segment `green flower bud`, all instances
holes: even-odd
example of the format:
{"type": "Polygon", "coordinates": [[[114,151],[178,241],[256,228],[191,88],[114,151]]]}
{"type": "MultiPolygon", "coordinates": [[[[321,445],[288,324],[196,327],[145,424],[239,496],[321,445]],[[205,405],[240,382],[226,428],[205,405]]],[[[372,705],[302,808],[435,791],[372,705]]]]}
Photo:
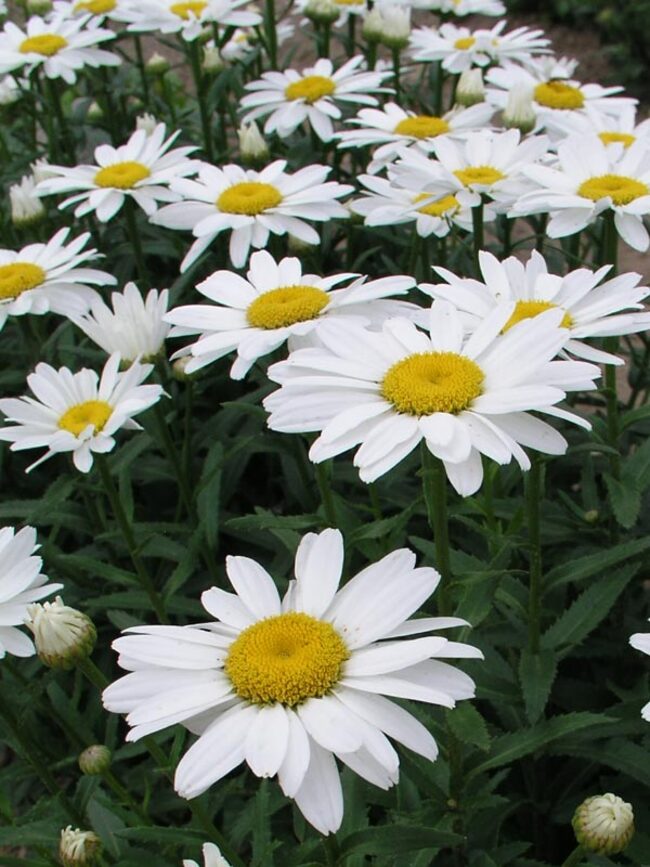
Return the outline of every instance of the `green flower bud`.
{"type": "Polygon", "coordinates": [[[105,746],[100,744],[96,744],[86,748],[79,756],[78,761],[79,767],[83,774],[91,776],[103,774],[109,769],[112,757],[111,751],[105,746]]]}
{"type": "Polygon", "coordinates": [[[81,660],[89,656],[93,650],[96,639],[96,630],[90,618],[81,612],[65,605],[58,595],[53,602],[35,603],[28,607],[29,620],[26,624],[33,633],[37,652],[42,662],[50,668],[71,669],[81,660]]]}
{"type": "Polygon", "coordinates": [[[101,852],[102,845],[100,839],[95,833],[88,831],[82,831],[69,826],[62,830],[59,848],[59,856],[64,867],[89,867],[97,862],[101,852]]]}
{"type": "Polygon", "coordinates": [[[577,841],[586,850],[603,855],[610,855],[622,852],[628,845],[634,834],[634,818],[633,807],[611,792],[606,794],[587,798],[577,809],[573,817],[572,822],[577,841]]]}

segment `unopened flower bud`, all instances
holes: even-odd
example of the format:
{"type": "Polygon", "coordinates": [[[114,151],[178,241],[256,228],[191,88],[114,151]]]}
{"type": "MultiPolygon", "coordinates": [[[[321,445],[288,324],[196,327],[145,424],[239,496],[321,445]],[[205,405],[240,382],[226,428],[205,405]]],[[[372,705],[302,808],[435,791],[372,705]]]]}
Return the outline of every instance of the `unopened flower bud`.
{"type": "Polygon", "coordinates": [[[381,7],[382,27],[382,31],[380,42],[387,47],[393,49],[403,49],[408,43],[411,30],[411,11],[410,7],[397,4],[398,5],[385,6],[381,7]]]}
{"type": "Polygon", "coordinates": [[[362,33],[366,41],[372,43],[379,43],[382,38],[384,30],[384,21],[381,13],[378,7],[374,6],[365,17],[363,22],[362,33]]]}
{"type": "Polygon", "coordinates": [[[158,124],[158,122],[155,116],[149,113],[145,113],[136,117],[136,130],[144,130],[148,136],[151,135],[158,124]]]}
{"type": "Polygon", "coordinates": [[[238,130],[239,145],[242,160],[245,164],[254,165],[259,165],[265,162],[269,156],[269,148],[256,123],[254,121],[249,123],[242,123],[238,130]]]}
{"type": "Polygon", "coordinates": [[[12,76],[8,75],[0,80],[0,107],[4,107],[12,105],[18,101],[21,95],[19,87],[15,79],[12,76]]]}
{"type": "Polygon", "coordinates": [[[101,120],[104,116],[103,110],[98,102],[94,101],[88,106],[87,115],[87,119],[91,122],[96,122],[101,120]]]}
{"type": "Polygon", "coordinates": [[[485,101],[485,90],[482,70],[477,68],[464,70],[460,76],[458,81],[455,98],[455,102],[459,105],[466,107],[481,103],[485,101]]]}
{"type": "Polygon", "coordinates": [[[184,355],[173,361],[171,367],[172,371],[172,375],[178,382],[185,382],[191,378],[192,378],[193,374],[188,374],[186,371],[187,366],[192,359],[192,355],[184,355]]]}
{"type": "Polygon", "coordinates": [[[527,85],[518,84],[513,86],[509,93],[506,107],[503,113],[503,123],[506,128],[517,128],[523,133],[531,132],[534,128],[536,123],[536,115],[532,103],[533,92],[527,85]]]}
{"type": "Polygon", "coordinates": [[[225,65],[219,50],[214,44],[209,44],[204,47],[203,52],[202,68],[205,73],[212,74],[216,74],[222,71],[225,65]]]}
{"type": "Polygon", "coordinates": [[[29,619],[26,624],[33,633],[37,652],[42,662],[50,668],[71,669],[81,660],[89,656],[93,649],[96,639],[96,630],[90,618],[81,612],[64,604],[58,595],[53,602],[35,603],[28,607],[29,619]]]}
{"type": "Polygon", "coordinates": [[[634,834],[634,816],[632,806],[612,793],[587,798],[577,809],[571,821],[578,843],[589,851],[608,856],[622,852],[630,842],[634,834]]]}
{"type": "Polygon", "coordinates": [[[44,16],[51,12],[53,8],[52,0],[27,0],[26,8],[28,13],[31,15],[44,16]]]}
{"type": "Polygon", "coordinates": [[[79,767],[83,774],[91,776],[104,774],[109,768],[111,764],[112,755],[110,750],[105,746],[100,744],[96,744],[86,748],[79,756],[78,761],[79,767]]]}
{"type": "Polygon", "coordinates": [[[329,24],[333,23],[338,19],[340,10],[332,0],[309,0],[304,9],[304,15],[315,23],[324,24],[329,24]]]}
{"type": "Polygon", "coordinates": [[[52,171],[51,166],[45,158],[40,158],[33,162],[31,165],[33,179],[36,185],[37,184],[44,180],[54,177],[56,177],[56,173],[52,171]]]}
{"type": "Polygon", "coordinates": [[[169,70],[170,66],[169,60],[156,51],[148,60],[145,65],[147,72],[154,76],[163,75],[169,70]]]}
{"type": "Polygon", "coordinates": [[[585,522],[591,524],[595,524],[599,519],[599,511],[596,509],[591,509],[587,511],[583,515],[585,522]]]}
{"type": "Polygon", "coordinates": [[[24,176],[19,184],[11,185],[9,191],[11,210],[11,218],[14,225],[19,228],[23,228],[27,226],[38,222],[44,218],[46,214],[42,201],[35,193],[35,181],[33,177],[24,176]]]}
{"type": "Polygon", "coordinates": [[[90,831],[82,831],[69,826],[62,830],[59,848],[59,856],[64,867],[89,867],[98,861],[102,846],[100,838],[94,833],[90,831]]]}

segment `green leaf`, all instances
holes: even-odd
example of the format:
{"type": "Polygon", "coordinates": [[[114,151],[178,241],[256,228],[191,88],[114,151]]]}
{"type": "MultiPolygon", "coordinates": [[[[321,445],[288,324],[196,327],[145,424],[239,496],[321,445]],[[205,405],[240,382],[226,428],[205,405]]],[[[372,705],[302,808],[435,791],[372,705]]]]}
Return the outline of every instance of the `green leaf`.
{"type": "Polygon", "coordinates": [[[650,535],[645,537],[620,544],[561,564],[548,572],[545,578],[545,586],[546,590],[571,582],[577,582],[589,577],[603,573],[615,566],[641,554],[650,549],[650,535]]]}
{"type": "Polygon", "coordinates": [[[558,750],[554,748],[549,752],[564,755],[568,755],[587,759],[597,765],[603,765],[616,770],[640,782],[647,787],[650,787],[650,764],[648,760],[648,750],[628,740],[622,738],[618,738],[607,742],[600,741],[596,743],[577,744],[573,743],[565,750],[558,750]]]}
{"type": "Polygon", "coordinates": [[[392,825],[368,828],[352,833],[341,842],[340,851],[342,857],[346,857],[352,853],[362,853],[366,855],[397,855],[404,852],[425,849],[437,849],[456,846],[464,843],[464,837],[457,834],[432,828],[403,825],[392,825]]]}
{"type": "Polygon", "coordinates": [[[206,542],[211,549],[216,548],[219,527],[221,480],[224,454],[222,444],[217,442],[210,449],[206,457],[200,479],[197,497],[197,510],[201,526],[205,534],[206,542]]]}
{"type": "Polygon", "coordinates": [[[527,717],[530,723],[536,723],[540,717],[547,703],[557,670],[557,658],[553,651],[544,649],[536,654],[524,649],[521,656],[519,667],[519,676],[527,717]]]}
{"type": "Polygon", "coordinates": [[[641,506],[641,495],[634,482],[624,476],[619,480],[608,474],[604,474],[603,478],[609,495],[609,500],[617,523],[627,529],[633,527],[638,518],[641,506]]]}
{"type": "Polygon", "coordinates": [[[484,751],[489,750],[490,738],[485,721],[474,705],[468,702],[463,702],[446,714],[449,727],[461,742],[475,746],[484,751]]]}
{"type": "Polygon", "coordinates": [[[143,827],[124,828],[115,832],[116,836],[123,838],[139,840],[145,842],[151,842],[159,845],[163,845],[171,843],[188,843],[204,842],[205,838],[205,832],[190,828],[163,827],[157,826],[158,827],[141,826],[143,827]]]}

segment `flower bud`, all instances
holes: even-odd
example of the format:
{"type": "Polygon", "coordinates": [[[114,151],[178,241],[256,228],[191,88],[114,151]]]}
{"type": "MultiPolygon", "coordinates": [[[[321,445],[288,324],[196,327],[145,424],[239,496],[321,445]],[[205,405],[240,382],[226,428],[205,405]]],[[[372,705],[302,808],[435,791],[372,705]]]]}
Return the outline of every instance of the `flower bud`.
{"type": "Polygon", "coordinates": [[[82,831],[69,826],[62,830],[59,848],[59,856],[64,867],[89,867],[98,861],[102,846],[100,839],[95,833],[88,831],[82,831]]]}
{"type": "Polygon", "coordinates": [[[11,185],[9,189],[12,222],[18,229],[37,223],[45,217],[46,212],[41,199],[35,194],[35,181],[33,177],[24,176],[19,184],[11,185]]]}
{"type": "Polygon", "coordinates": [[[408,44],[411,30],[411,9],[407,6],[397,4],[395,5],[381,7],[382,27],[382,31],[380,39],[381,44],[391,49],[403,49],[408,44]]]}
{"type": "Polygon", "coordinates": [[[89,656],[93,649],[96,639],[96,631],[91,619],[81,612],[65,605],[61,597],[57,596],[53,602],[35,603],[28,607],[29,619],[26,624],[33,633],[37,652],[42,662],[49,667],[64,669],[73,668],[77,662],[89,656]]]}
{"type": "Polygon", "coordinates": [[[611,792],[606,794],[587,798],[577,809],[571,822],[578,842],[583,848],[595,853],[608,856],[622,852],[630,842],[634,834],[634,816],[632,806],[611,792]]]}
{"type": "Polygon", "coordinates": [[[104,117],[104,113],[101,107],[97,101],[92,101],[88,107],[87,114],[87,118],[91,123],[99,121],[104,117]]]}
{"type": "Polygon", "coordinates": [[[145,113],[136,117],[136,130],[144,130],[148,136],[151,135],[158,124],[158,122],[155,116],[149,113],[145,113]]]}
{"type": "Polygon", "coordinates": [[[173,378],[180,382],[185,382],[192,378],[194,374],[188,374],[186,371],[187,366],[192,359],[192,356],[188,354],[180,357],[173,361],[171,367],[173,378]]]}
{"type": "Polygon", "coordinates": [[[322,24],[330,24],[336,22],[339,16],[339,9],[335,3],[330,0],[309,0],[304,9],[305,16],[315,23],[322,24]]]}
{"type": "Polygon", "coordinates": [[[590,524],[594,524],[598,522],[599,518],[599,511],[596,509],[590,509],[584,513],[583,517],[585,521],[590,524]]]}
{"type": "Polygon", "coordinates": [[[503,123],[506,128],[517,128],[523,133],[531,132],[534,128],[536,123],[536,117],[532,102],[532,90],[526,85],[517,84],[511,89],[509,93],[506,107],[503,113],[503,123]]]}
{"type": "Polygon", "coordinates": [[[146,71],[152,75],[157,76],[162,76],[169,70],[170,66],[169,61],[164,56],[157,52],[154,52],[145,64],[146,71]]]}
{"type": "Polygon", "coordinates": [[[28,13],[31,15],[44,16],[50,13],[53,8],[52,0],[27,0],[26,8],[28,13]]]}
{"type": "Polygon", "coordinates": [[[242,160],[245,164],[254,165],[260,165],[267,161],[269,154],[269,148],[256,123],[254,121],[249,123],[242,123],[237,132],[238,134],[240,151],[242,160]]]}
{"type": "Polygon", "coordinates": [[[112,757],[111,751],[105,746],[100,744],[96,744],[86,748],[79,756],[78,761],[79,767],[83,774],[91,776],[103,774],[109,769],[112,757]]]}
{"type": "Polygon", "coordinates": [[[203,52],[202,68],[205,73],[212,74],[216,74],[222,71],[225,65],[219,50],[214,44],[209,44],[204,47],[203,52]]]}
{"type": "Polygon", "coordinates": [[[4,107],[12,105],[18,101],[21,95],[19,87],[15,79],[12,76],[8,75],[0,80],[0,107],[4,107]]]}
{"type": "Polygon", "coordinates": [[[370,43],[379,43],[382,38],[384,30],[384,21],[381,12],[377,6],[374,6],[365,17],[363,22],[362,33],[366,41],[370,43]]]}
{"type": "Polygon", "coordinates": [[[482,70],[477,68],[462,71],[458,81],[455,98],[456,103],[464,107],[468,107],[485,101],[485,90],[482,70]]]}

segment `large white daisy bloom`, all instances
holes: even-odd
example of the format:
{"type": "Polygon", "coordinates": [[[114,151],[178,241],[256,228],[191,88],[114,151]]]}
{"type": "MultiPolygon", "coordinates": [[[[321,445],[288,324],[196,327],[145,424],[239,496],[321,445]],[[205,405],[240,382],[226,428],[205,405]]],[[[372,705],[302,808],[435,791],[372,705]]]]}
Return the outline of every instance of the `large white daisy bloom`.
{"type": "Polygon", "coordinates": [[[65,244],[71,229],[65,228],[59,230],[48,242],[31,244],[18,251],[0,249],[0,330],[4,325],[8,317],[51,312],[70,317],[83,314],[98,295],[91,286],[114,285],[117,281],[110,273],[81,266],[100,255],[95,248],[83,250],[91,236],[85,233],[65,244]]]}
{"type": "Polygon", "coordinates": [[[366,282],[367,278],[356,274],[342,273],[325,278],[312,274],[303,274],[298,258],[283,258],[278,264],[268,252],[260,251],[252,254],[247,279],[228,271],[217,271],[197,286],[198,290],[215,304],[182,306],[173,310],[164,318],[175,326],[170,336],[202,335],[191,346],[180,351],[177,356],[192,353],[186,371],[190,373],[236,350],[237,354],[230,375],[237,380],[243,378],[257,359],[268,354],[283,344],[290,338],[309,334],[331,316],[368,325],[394,315],[406,314],[404,308],[412,307],[419,312],[415,305],[386,301],[388,296],[402,295],[415,285],[414,279],[406,276],[392,276],[366,282]],[[352,281],[347,287],[336,289],[332,288],[343,281],[352,281]]]}
{"type": "Polygon", "coordinates": [[[103,66],[118,66],[121,61],[118,55],[96,48],[99,44],[115,38],[115,33],[96,27],[84,29],[91,16],[74,19],[59,15],[48,20],[35,16],[28,19],[24,31],[12,21],[7,21],[0,36],[0,73],[21,70],[28,75],[36,67],[42,67],[44,73],[49,79],[62,78],[69,84],[74,84],[77,72],[85,66],[95,68],[103,66]]]}
{"type": "Polygon", "coordinates": [[[590,137],[577,136],[567,139],[558,146],[556,166],[528,165],[523,172],[538,188],[523,195],[514,205],[511,212],[512,216],[546,213],[551,216],[546,230],[550,238],[564,237],[580,231],[598,219],[603,212],[610,210],[614,212],[614,222],[618,233],[625,242],[636,250],[645,251],[650,245],[650,239],[642,218],[650,212],[650,150],[642,139],[626,149],[620,144],[607,146],[598,136],[590,137]]]}
{"type": "MultiPolygon", "coordinates": [[[[650,656],[650,633],[636,633],[630,637],[629,642],[632,647],[650,656]]],[[[650,701],[642,709],[641,714],[644,719],[650,722],[650,701]]]]}
{"type": "Polygon", "coordinates": [[[158,291],[152,288],[144,299],[135,283],[129,282],[121,293],[113,292],[111,298],[112,309],[98,297],[91,305],[90,311],[86,315],[70,318],[92,340],[109,354],[118,352],[123,362],[131,363],[138,358],[147,361],[152,360],[161,353],[166,338],[169,332],[169,325],[163,320],[168,308],[168,290],[158,291]]]}
{"type": "MultiPolygon", "coordinates": [[[[202,848],[203,860],[203,867],[232,867],[222,855],[218,847],[212,843],[205,843],[202,848]]],[[[183,859],[183,867],[200,867],[196,861],[189,859],[183,859]]]]}
{"type": "Polygon", "coordinates": [[[368,167],[369,174],[375,174],[409,147],[428,155],[434,150],[436,141],[442,136],[461,139],[468,133],[488,127],[495,108],[486,103],[478,104],[465,109],[457,108],[441,116],[419,115],[405,110],[394,103],[388,103],[380,109],[361,109],[356,117],[346,122],[355,125],[359,128],[336,133],[335,138],[339,140],[338,148],[362,147],[379,145],[368,167]]]}
{"type": "Polygon", "coordinates": [[[336,71],[329,59],[320,58],[314,66],[299,72],[290,68],[283,72],[272,71],[264,73],[261,79],[245,85],[249,93],[240,100],[241,110],[252,109],[244,115],[244,121],[249,122],[268,115],[263,131],[268,134],[276,132],[282,139],[290,135],[306,120],[322,141],[329,141],[334,133],[332,119],[339,120],[342,112],[337,103],[353,103],[373,106],[378,104],[378,100],[369,94],[387,91],[380,85],[391,73],[387,71],[382,72],[358,71],[364,60],[363,55],[352,58],[336,71]]]}
{"type": "MultiPolygon", "coordinates": [[[[413,60],[423,62],[442,61],[442,68],[453,74],[458,74],[474,66],[487,66],[492,59],[487,51],[489,43],[483,34],[487,31],[473,31],[468,28],[450,23],[445,23],[438,27],[421,27],[412,31],[409,42],[409,50],[413,60]]],[[[501,22],[502,28],[506,22],[501,22]]]]}
{"type": "Polygon", "coordinates": [[[282,387],[264,400],[270,429],[285,432],[321,432],[309,451],[311,461],[320,462],[360,445],[353,460],[363,482],[372,482],[395,466],[423,440],[432,454],[443,461],[449,481],[462,497],[478,491],[483,479],[482,454],[502,465],[515,458],[524,471],[531,465],[522,445],[550,454],[563,454],[568,443],[552,428],[529,413],[536,410],[591,427],[576,416],[556,407],[569,389],[591,389],[600,369],[584,362],[552,360],[566,341],[566,330],[559,328],[562,311],[550,310],[501,333],[514,311],[514,302],[500,305],[467,336],[461,316],[453,305],[445,301],[435,301],[430,310],[429,335],[402,319],[387,320],[381,334],[333,323],[322,326],[318,336],[324,348],[302,349],[269,368],[268,376],[282,387]]]}
{"type": "Polygon", "coordinates": [[[501,262],[490,253],[483,251],[478,254],[483,281],[458,277],[446,269],[434,266],[434,270],[447,282],[440,284],[421,284],[419,288],[436,299],[444,299],[454,304],[467,318],[468,329],[472,330],[503,301],[514,302],[514,310],[504,329],[508,329],[524,319],[533,317],[555,307],[563,312],[562,327],[568,332],[564,350],[574,356],[599,363],[622,364],[623,360],[583,342],[585,338],[591,338],[636,333],[650,328],[650,313],[644,311],[643,301],[650,293],[649,287],[638,285],[642,275],[628,272],[602,282],[612,266],[608,264],[595,272],[583,267],[562,276],[549,273],[545,258],[534,250],[525,264],[513,256],[501,262]]]}
{"type": "Polygon", "coordinates": [[[324,835],[338,830],[343,817],[343,799],[335,757],[369,782],[388,790],[398,780],[399,758],[386,735],[433,762],[438,750],[430,731],[386,696],[411,699],[448,707],[475,694],[472,680],[442,659],[483,657],[476,648],[427,634],[433,630],[466,624],[457,618],[409,619],[435,590],[440,577],[433,568],[415,568],[415,555],[407,549],[395,551],[359,572],[339,590],[344,554],[341,532],[330,529],[305,535],[296,551],[295,576],[282,600],[273,579],[259,563],[246,557],[227,557],[226,570],[236,595],[214,587],[202,594],[202,603],[216,622],[186,627],[152,626],[133,627],[113,643],[121,666],[131,672],[104,690],[105,708],[128,716],[130,742],[179,722],[200,736],[180,761],[174,786],[182,797],[195,798],[245,760],[257,777],[277,776],[284,794],[294,799],[306,819],[324,835]]]}
{"type": "Polygon", "coordinates": [[[8,653],[20,657],[28,657],[34,655],[35,649],[31,638],[17,627],[24,624],[28,617],[28,605],[61,589],[63,585],[56,583],[47,584],[48,577],[41,573],[42,559],[34,554],[40,546],[36,542],[36,530],[29,525],[16,532],[13,527],[0,527],[0,659],[8,653]]]}
{"type": "Polygon", "coordinates": [[[262,20],[258,12],[239,8],[248,4],[248,0],[188,0],[181,2],[174,0],[137,0],[125,14],[125,19],[129,21],[128,30],[134,32],[144,32],[157,31],[163,34],[177,33],[185,40],[192,41],[198,38],[206,25],[219,24],[229,27],[245,27],[259,25],[262,20]]]}
{"type": "Polygon", "coordinates": [[[11,442],[11,451],[45,447],[48,451],[26,470],[29,471],[56,453],[71,452],[75,467],[84,474],[92,468],[93,454],[110,452],[115,445],[114,435],[118,429],[141,430],[133,417],[156,403],[163,393],[160,385],[141,385],[152,370],[152,365],[134,364],[126,371],[119,372],[120,356],[116,352],[107,360],[100,379],[94,371],[85,368],[74,374],[66,367],[57,369],[40,362],[26,380],[35,397],[8,398],[0,400],[0,410],[13,425],[0,428],[0,440],[11,442]]]}
{"type": "Polygon", "coordinates": [[[546,125],[550,135],[560,139],[566,137],[585,136],[590,138],[597,135],[606,146],[620,144],[626,149],[639,139],[643,141],[650,150],[650,119],[637,123],[635,106],[624,107],[616,117],[587,105],[583,112],[557,112],[547,119],[546,125]]]}
{"type": "Polygon", "coordinates": [[[91,15],[93,26],[107,18],[119,22],[127,21],[129,13],[134,4],[134,0],[54,0],[53,9],[55,14],[70,17],[86,15],[91,15]]]}
{"type": "Polygon", "coordinates": [[[143,129],[136,130],[125,144],[115,148],[107,144],[99,145],[94,151],[95,165],[65,166],[48,166],[48,171],[56,175],[41,182],[36,190],[42,195],[76,192],[60,204],[60,210],[75,204],[75,217],[81,217],[94,211],[101,222],[107,222],[121,209],[128,197],[150,216],[157,210],[159,202],[176,202],[182,197],[170,189],[170,183],[175,179],[194,174],[199,166],[198,161],[188,159],[188,155],[197,149],[193,146],[170,149],[180,132],[176,132],[165,140],[166,126],[162,122],[149,134],[143,129]]]}
{"type": "Polygon", "coordinates": [[[233,164],[219,168],[202,163],[196,180],[178,179],[172,183],[173,191],[180,194],[186,201],[164,207],[150,221],[174,230],[191,230],[197,239],[181,263],[181,272],[185,271],[210,245],[221,232],[231,230],[230,257],[234,266],[239,268],[245,266],[251,246],[257,249],[265,247],[270,234],[282,235],[289,234],[308,244],[319,244],[319,234],[304,220],[324,222],[332,218],[349,216],[349,212],[336,200],[353,191],[353,187],[333,182],[323,183],[331,168],[319,165],[305,167],[290,175],[285,172],[287,161],[278,159],[259,172],[245,169],[233,164]]]}

